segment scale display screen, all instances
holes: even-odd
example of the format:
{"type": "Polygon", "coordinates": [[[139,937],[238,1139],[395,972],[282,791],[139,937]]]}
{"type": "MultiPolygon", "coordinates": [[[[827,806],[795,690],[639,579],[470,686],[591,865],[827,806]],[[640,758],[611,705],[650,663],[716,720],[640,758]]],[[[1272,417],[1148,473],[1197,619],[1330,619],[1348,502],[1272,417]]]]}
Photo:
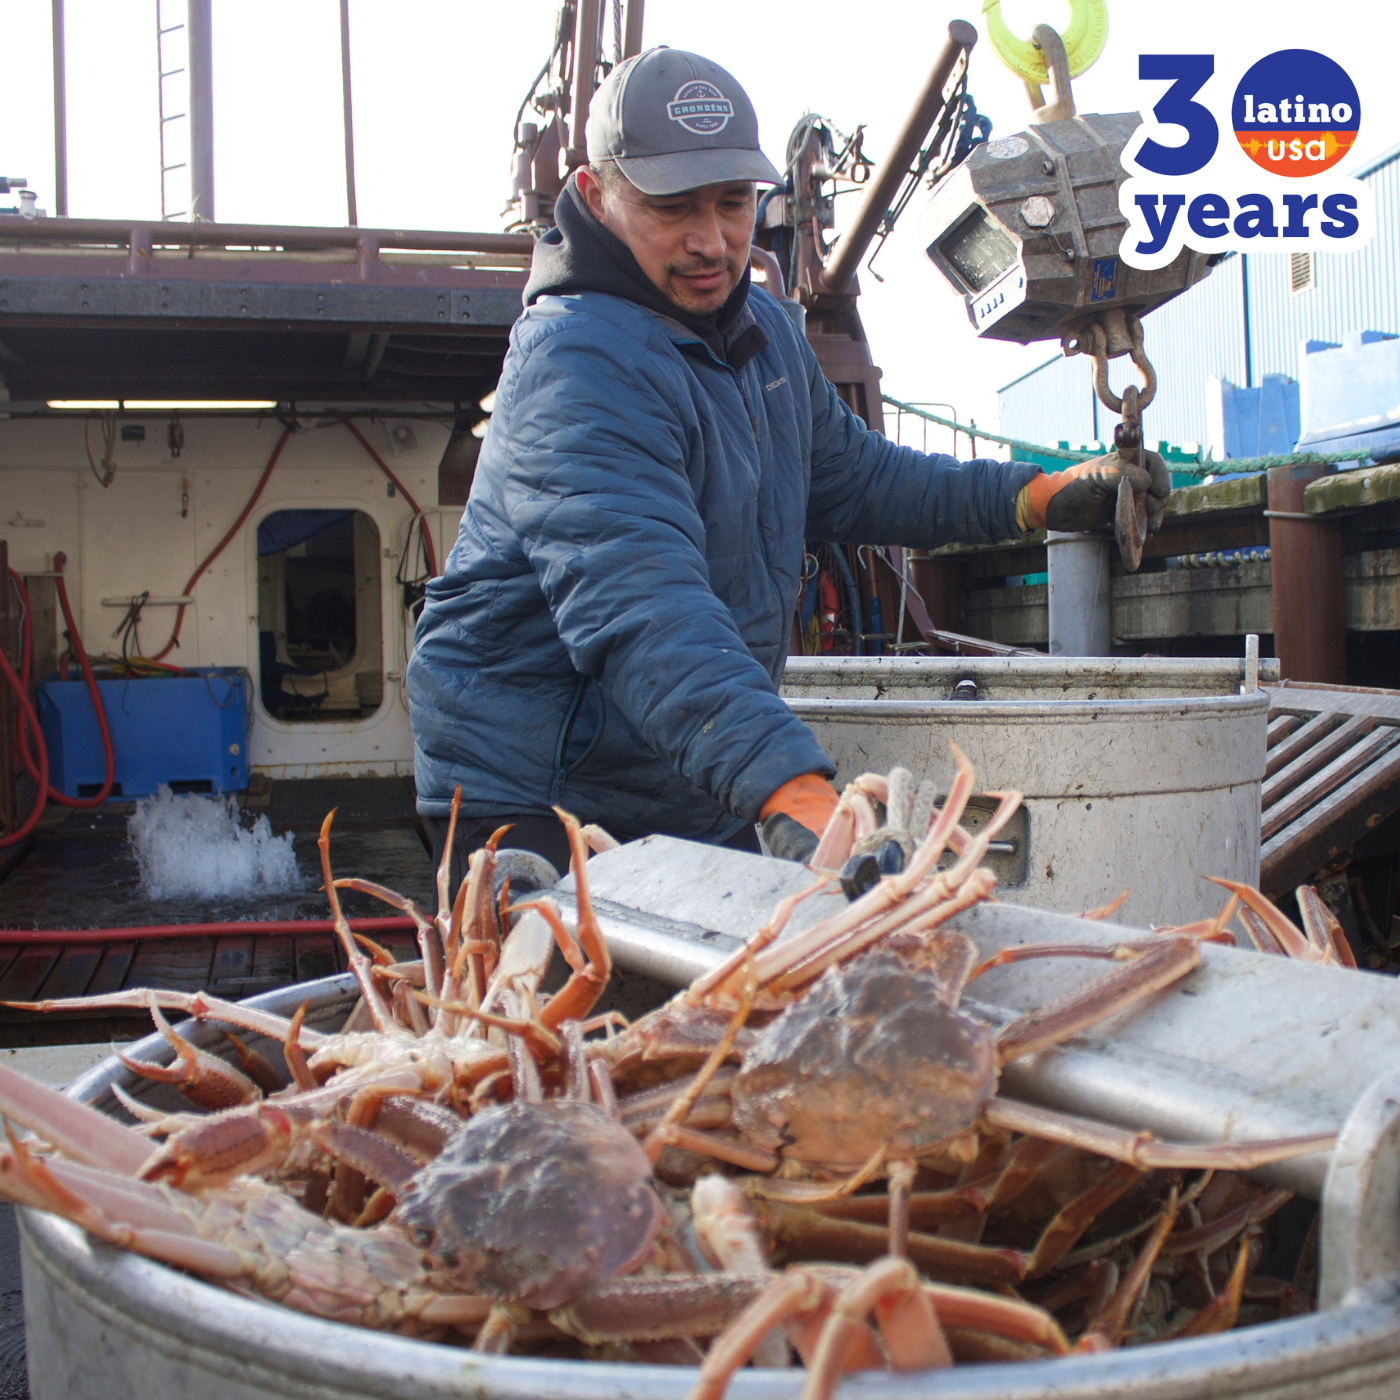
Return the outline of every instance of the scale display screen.
{"type": "Polygon", "coordinates": [[[1018,254],[1017,244],[1001,229],[990,221],[983,207],[977,205],[928,251],[936,251],[952,267],[969,291],[976,293],[987,287],[1016,262],[1018,254]]]}

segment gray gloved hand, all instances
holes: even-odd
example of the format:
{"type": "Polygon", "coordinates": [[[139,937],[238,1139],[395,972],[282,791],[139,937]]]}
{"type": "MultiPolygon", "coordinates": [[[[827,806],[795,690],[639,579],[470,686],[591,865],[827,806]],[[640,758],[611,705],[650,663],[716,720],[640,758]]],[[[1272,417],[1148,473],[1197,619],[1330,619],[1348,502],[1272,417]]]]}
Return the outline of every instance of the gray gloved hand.
{"type": "Polygon", "coordinates": [[[818,848],[819,839],[810,829],[780,810],[771,814],[760,823],[762,838],[770,854],[778,858],[804,864],[808,863],[818,848]]]}
{"type": "Polygon", "coordinates": [[[1043,479],[1037,478],[1027,488],[1031,508],[1030,523],[1036,524],[1037,505],[1043,510],[1043,526],[1054,531],[1084,531],[1113,525],[1120,477],[1127,476],[1136,494],[1146,493],[1149,532],[1158,528],[1171,490],[1170,475],[1162,457],[1156,452],[1144,451],[1145,468],[1124,463],[1116,450],[1043,479]]]}

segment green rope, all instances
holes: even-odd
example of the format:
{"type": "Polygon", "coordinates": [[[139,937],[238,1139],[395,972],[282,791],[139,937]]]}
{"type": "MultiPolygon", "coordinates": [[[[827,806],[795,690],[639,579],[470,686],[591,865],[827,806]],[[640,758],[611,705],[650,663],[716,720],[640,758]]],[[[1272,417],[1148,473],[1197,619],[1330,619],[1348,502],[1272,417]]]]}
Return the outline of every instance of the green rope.
{"type": "Polygon", "coordinates": [[[898,400],[888,395],[881,394],[883,401],[899,409],[940,425],[965,433],[972,439],[983,438],[1013,448],[1073,462],[1089,460],[1098,454],[1049,447],[997,434],[972,426],[959,423],[898,400]]]}
{"type": "Polygon", "coordinates": [[[1331,463],[1348,461],[1355,462],[1369,460],[1371,453],[1363,449],[1352,449],[1347,451],[1324,454],[1306,452],[1241,459],[1207,460],[1181,463],[1173,461],[1169,463],[1170,470],[1187,475],[1230,474],[1256,472],[1271,468],[1299,465],[1327,465],[1331,463]]]}
{"type": "MultiPolygon", "coordinates": [[[[1271,468],[1298,465],[1324,465],[1335,462],[1368,460],[1372,454],[1366,449],[1350,449],[1345,451],[1325,454],[1305,452],[1240,459],[1168,458],[1168,466],[1171,473],[1188,476],[1257,472],[1271,468]]],[[[1014,449],[1074,462],[1089,460],[1098,454],[1048,446],[1008,437],[937,415],[887,395],[881,395],[884,402],[900,410],[968,435],[972,439],[983,438],[1014,449]]]]}

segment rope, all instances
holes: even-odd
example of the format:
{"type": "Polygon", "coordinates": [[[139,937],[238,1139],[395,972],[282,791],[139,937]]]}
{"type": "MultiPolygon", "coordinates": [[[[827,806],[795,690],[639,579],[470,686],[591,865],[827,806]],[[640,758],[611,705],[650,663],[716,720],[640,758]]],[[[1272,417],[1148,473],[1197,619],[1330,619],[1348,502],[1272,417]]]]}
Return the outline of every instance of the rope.
{"type": "MultiPolygon", "coordinates": [[[[1172,473],[1189,476],[1259,472],[1270,468],[1299,465],[1324,465],[1336,462],[1369,460],[1372,454],[1365,448],[1327,453],[1303,452],[1239,459],[1222,459],[1169,460],[1167,466],[1172,473]]],[[[896,408],[953,430],[999,443],[1010,448],[1073,462],[1090,460],[1098,454],[1043,445],[1001,435],[935,414],[882,393],[883,402],[896,408]]]]}
{"type": "Polygon", "coordinates": [[[902,411],[911,413],[940,425],[968,434],[970,438],[985,438],[1009,447],[1074,462],[1089,460],[1097,454],[1050,447],[996,434],[975,426],[966,425],[903,402],[882,393],[882,401],[902,411]]]}

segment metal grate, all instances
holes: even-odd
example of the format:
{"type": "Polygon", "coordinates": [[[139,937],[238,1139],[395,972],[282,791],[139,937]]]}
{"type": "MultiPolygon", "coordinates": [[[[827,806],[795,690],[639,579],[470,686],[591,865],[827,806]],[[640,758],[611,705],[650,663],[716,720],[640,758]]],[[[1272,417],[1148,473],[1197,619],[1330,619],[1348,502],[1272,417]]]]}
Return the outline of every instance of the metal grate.
{"type": "Polygon", "coordinates": [[[1314,267],[1313,254],[1309,252],[1290,253],[1290,290],[1295,295],[1310,289],[1314,286],[1314,267]]]}
{"type": "Polygon", "coordinates": [[[1356,840],[1400,807],[1400,691],[1324,685],[1292,685],[1270,686],[1271,702],[1268,716],[1266,772],[1261,794],[1261,887],[1270,894],[1286,893],[1347,850],[1356,840]]]}

